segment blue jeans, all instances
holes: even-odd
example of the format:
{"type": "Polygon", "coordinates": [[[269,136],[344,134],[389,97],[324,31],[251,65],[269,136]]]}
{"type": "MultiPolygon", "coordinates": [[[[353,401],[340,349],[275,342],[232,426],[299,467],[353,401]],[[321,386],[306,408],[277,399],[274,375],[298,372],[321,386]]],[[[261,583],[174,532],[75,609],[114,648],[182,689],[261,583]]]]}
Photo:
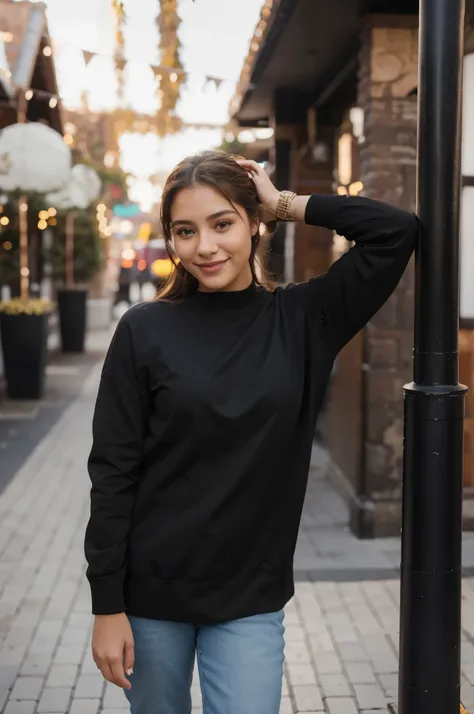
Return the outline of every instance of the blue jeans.
{"type": "Polygon", "coordinates": [[[280,612],[255,616],[216,625],[206,626],[130,617],[135,643],[135,662],[133,674],[129,678],[133,688],[125,692],[131,706],[131,714],[190,714],[192,705],[190,691],[196,654],[203,702],[203,714],[279,714],[282,684],[284,653],[284,612],[280,612]]]}

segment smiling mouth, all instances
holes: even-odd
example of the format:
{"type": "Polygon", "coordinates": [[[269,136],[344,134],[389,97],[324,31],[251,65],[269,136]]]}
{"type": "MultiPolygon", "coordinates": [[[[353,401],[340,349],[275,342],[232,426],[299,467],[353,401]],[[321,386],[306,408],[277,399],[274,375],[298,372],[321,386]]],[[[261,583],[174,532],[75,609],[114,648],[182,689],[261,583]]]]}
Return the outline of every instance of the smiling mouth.
{"type": "Polygon", "coordinates": [[[222,268],[228,261],[228,258],[227,260],[210,263],[197,264],[197,267],[204,272],[208,273],[212,273],[216,272],[222,268]]]}

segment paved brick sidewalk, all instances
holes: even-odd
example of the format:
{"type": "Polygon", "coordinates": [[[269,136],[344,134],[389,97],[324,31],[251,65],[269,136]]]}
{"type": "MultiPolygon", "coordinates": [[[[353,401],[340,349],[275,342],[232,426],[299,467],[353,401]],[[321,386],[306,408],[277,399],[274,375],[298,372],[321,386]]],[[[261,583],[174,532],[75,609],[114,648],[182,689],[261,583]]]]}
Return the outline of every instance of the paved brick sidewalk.
{"type": "MultiPolygon", "coordinates": [[[[83,534],[88,512],[89,484],[84,465],[90,444],[90,423],[99,370],[95,369],[79,398],[71,405],[0,496],[0,713],[5,714],[125,714],[127,707],[122,691],[103,682],[91,658],[89,644],[92,621],[88,586],[84,577],[83,534]]],[[[386,711],[386,703],[396,698],[398,606],[398,583],[395,571],[398,541],[357,542],[344,528],[345,511],[343,505],[324,480],[322,462],[316,454],[296,561],[298,579],[296,596],[287,608],[287,638],[283,714],[325,712],[331,714],[386,711]]],[[[474,712],[474,579],[464,580],[463,698],[474,712]]],[[[193,688],[196,713],[201,705],[197,681],[193,688]]],[[[470,558],[473,540],[469,535],[465,543],[470,558]]]]}

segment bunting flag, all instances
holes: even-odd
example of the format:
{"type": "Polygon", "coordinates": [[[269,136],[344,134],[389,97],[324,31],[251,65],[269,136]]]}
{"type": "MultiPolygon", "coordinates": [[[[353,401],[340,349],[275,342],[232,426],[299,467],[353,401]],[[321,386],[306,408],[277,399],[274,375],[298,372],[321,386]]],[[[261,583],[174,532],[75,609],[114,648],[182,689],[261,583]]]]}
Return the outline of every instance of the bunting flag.
{"type": "Polygon", "coordinates": [[[87,50],[82,50],[86,68],[93,57],[94,59],[95,53],[87,50]]]}
{"type": "Polygon", "coordinates": [[[209,83],[214,83],[215,86],[218,91],[224,80],[218,77],[211,76],[207,76],[206,79],[206,84],[209,83]]]}
{"type": "MultiPolygon", "coordinates": [[[[129,61],[136,65],[141,65],[150,67],[155,77],[159,77],[164,73],[171,74],[175,74],[184,81],[189,78],[203,76],[202,72],[187,71],[181,68],[176,68],[143,62],[132,57],[128,59],[124,58],[123,61],[125,64],[129,61]]],[[[65,47],[71,47],[80,50],[84,58],[86,66],[96,57],[108,59],[114,61],[116,55],[86,50],[79,46],[72,43],[58,42],[51,42],[53,47],[59,51],[65,47]]],[[[213,75],[204,75],[204,85],[212,81],[218,90],[224,84],[234,83],[233,79],[224,77],[220,77],[213,75]]],[[[19,47],[22,43],[15,43],[13,40],[3,40],[13,47],[19,47]]]]}

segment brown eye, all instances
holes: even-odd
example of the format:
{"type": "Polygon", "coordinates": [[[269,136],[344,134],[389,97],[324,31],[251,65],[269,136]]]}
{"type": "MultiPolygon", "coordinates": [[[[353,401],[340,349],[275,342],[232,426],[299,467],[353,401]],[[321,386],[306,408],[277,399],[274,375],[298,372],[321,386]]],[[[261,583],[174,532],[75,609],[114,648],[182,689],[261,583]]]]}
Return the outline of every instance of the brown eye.
{"type": "Polygon", "coordinates": [[[232,225],[230,221],[225,220],[219,222],[216,227],[217,228],[221,230],[223,230],[232,225]]]}

